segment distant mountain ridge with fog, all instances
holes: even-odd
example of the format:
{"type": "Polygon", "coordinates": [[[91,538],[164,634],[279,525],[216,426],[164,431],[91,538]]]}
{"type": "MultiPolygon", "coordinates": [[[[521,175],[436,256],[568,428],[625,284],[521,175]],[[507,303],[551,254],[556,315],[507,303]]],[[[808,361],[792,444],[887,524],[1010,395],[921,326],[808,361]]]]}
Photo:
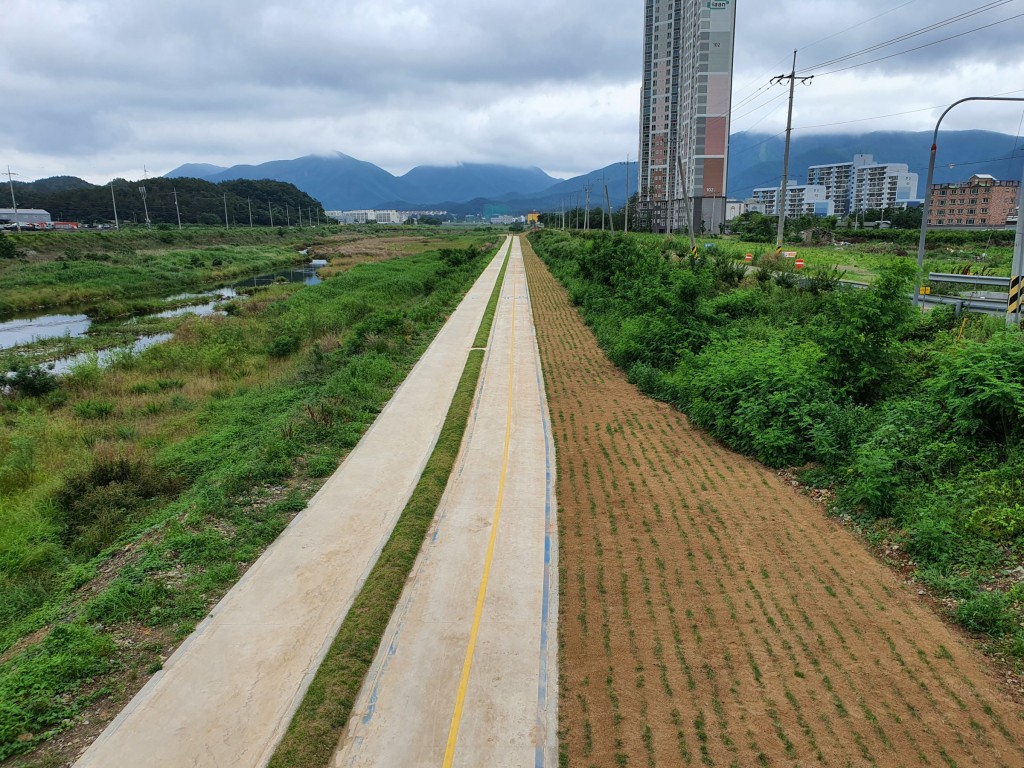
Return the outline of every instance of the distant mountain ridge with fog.
{"type": "MultiPolygon", "coordinates": [[[[585,205],[584,187],[590,186],[590,205],[603,206],[606,186],[613,207],[621,208],[628,194],[636,193],[637,163],[617,162],[568,180],[554,178],[538,168],[468,163],[451,166],[419,166],[398,177],[373,164],[339,152],[325,156],[311,155],[300,158],[226,168],[204,163],[187,163],[165,175],[166,180],[191,178],[214,183],[238,180],[268,180],[290,184],[321,203],[328,210],[368,209],[445,210],[455,214],[498,213],[522,214],[532,210],[555,211],[585,205]]],[[[852,161],[854,154],[871,154],[877,162],[905,163],[919,175],[918,197],[923,196],[932,132],[874,132],[863,134],[795,134],[791,148],[790,183],[805,183],[808,166],[852,161]]],[[[935,182],[962,182],[977,173],[988,173],[1002,180],[1020,180],[1024,166],[1024,146],[1019,137],[987,131],[946,131],[939,134],[935,182]]],[[[746,199],[756,187],[779,185],[785,139],[780,135],[741,132],[730,137],[729,198],[746,199]]],[[[15,189],[31,190],[39,204],[48,203],[44,195],[73,195],[95,186],[69,175],[25,183],[14,182],[15,189]]]]}

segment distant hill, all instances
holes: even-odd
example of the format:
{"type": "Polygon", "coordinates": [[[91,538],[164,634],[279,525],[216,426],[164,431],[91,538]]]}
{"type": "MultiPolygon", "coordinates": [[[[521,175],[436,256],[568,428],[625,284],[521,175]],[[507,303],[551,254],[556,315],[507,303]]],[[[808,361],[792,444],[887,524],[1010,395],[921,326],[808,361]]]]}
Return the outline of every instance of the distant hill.
{"type": "Polygon", "coordinates": [[[178,178],[182,177],[191,178],[199,178],[203,179],[209,176],[215,175],[225,170],[225,167],[204,163],[192,163],[183,165],[171,172],[165,175],[166,178],[178,178]]]}
{"type": "Polygon", "coordinates": [[[57,176],[37,180],[32,182],[13,182],[14,189],[44,194],[50,193],[65,192],[89,188],[93,186],[88,182],[80,178],[71,176],[57,176]]]}
{"type": "Polygon", "coordinates": [[[225,208],[231,226],[248,226],[250,222],[261,225],[280,224],[318,216],[323,220],[326,215],[317,201],[291,184],[271,180],[222,182],[218,184],[190,177],[156,178],[134,181],[115,179],[108,185],[97,186],[73,177],[60,177],[17,185],[16,191],[20,207],[46,209],[55,220],[91,223],[114,222],[114,199],[116,199],[118,221],[145,224],[147,211],[152,224],[177,225],[179,215],[183,224],[224,225],[225,208]],[[139,191],[142,186],[147,190],[145,202],[139,191]]]}
{"type": "MultiPolygon", "coordinates": [[[[226,168],[197,164],[184,165],[166,175],[172,177],[191,175],[214,182],[242,179],[270,179],[290,183],[322,202],[326,209],[443,209],[457,214],[476,213],[502,213],[521,214],[531,210],[557,211],[563,206],[585,205],[585,187],[590,186],[591,206],[603,205],[605,184],[614,208],[623,207],[628,179],[629,195],[636,193],[637,163],[616,163],[568,180],[555,179],[536,167],[524,168],[487,164],[462,164],[446,167],[418,166],[399,178],[375,165],[340,153],[226,168]]],[[[808,166],[852,161],[854,154],[872,154],[877,162],[905,163],[920,176],[919,195],[923,195],[932,136],[930,132],[875,132],[864,134],[795,134],[791,148],[790,179],[795,183],[805,183],[808,166]]],[[[1024,155],[1008,161],[1018,141],[1013,136],[985,131],[949,131],[939,133],[936,182],[962,181],[977,173],[988,173],[1000,179],[1021,179],[1024,155]]],[[[754,188],[779,184],[785,140],[780,136],[743,132],[731,136],[728,188],[731,199],[746,199],[754,188]]]]}

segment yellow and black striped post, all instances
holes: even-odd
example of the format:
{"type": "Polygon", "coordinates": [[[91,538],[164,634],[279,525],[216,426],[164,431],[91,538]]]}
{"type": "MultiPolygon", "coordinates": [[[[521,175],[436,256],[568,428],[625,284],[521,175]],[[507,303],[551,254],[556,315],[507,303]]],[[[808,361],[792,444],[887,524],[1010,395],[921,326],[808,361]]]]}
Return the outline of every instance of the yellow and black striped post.
{"type": "Polygon", "coordinates": [[[1016,322],[1017,316],[1021,311],[1022,300],[1024,300],[1024,276],[1018,275],[1011,277],[1008,296],[1007,315],[1008,322],[1016,322]]]}
{"type": "Polygon", "coordinates": [[[691,249],[691,254],[695,259],[696,257],[698,252],[698,248],[694,245],[691,249]]]}

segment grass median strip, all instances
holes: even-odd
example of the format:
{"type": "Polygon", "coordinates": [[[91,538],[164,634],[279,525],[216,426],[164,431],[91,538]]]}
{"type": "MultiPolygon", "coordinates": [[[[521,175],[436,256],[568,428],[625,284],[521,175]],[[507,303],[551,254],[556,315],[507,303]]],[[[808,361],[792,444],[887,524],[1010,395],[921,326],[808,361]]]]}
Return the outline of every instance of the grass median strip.
{"type": "MultiPolygon", "coordinates": [[[[270,763],[268,768],[305,768],[328,765],[347,722],[364,679],[372,663],[443,494],[459,451],[470,414],[484,358],[484,351],[472,350],[469,356],[437,443],[418,483],[369,577],[355,600],[270,763]]],[[[477,336],[475,347],[488,339],[508,259],[507,253],[477,336]]]]}
{"type": "Polygon", "coordinates": [[[504,262],[498,275],[495,286],[488,303],[475,339],[473,346],[476,348],[484,348],[487,344],[503,282],[505,274],[509,261],[509,256],[511,249],[511,240],[506,251],[504,262]]]}

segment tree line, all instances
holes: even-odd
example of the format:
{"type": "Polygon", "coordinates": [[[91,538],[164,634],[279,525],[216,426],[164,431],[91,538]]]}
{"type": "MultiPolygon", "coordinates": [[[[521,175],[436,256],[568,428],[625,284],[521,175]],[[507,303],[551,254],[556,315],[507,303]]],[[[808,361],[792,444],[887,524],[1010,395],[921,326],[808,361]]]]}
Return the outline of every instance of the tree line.
{"type": "Polygon", "coordinates": [[[264,226],[306,225],[312,222],[328,223],[327,216],[321,203],[290,183],[268,180],[236,180],[216,183],[194,178],[157,178],[133,181],[118,178],[103,186],[93,185],[78,179],[62,177],[14,185],[18,208],[37,208],[46,210],[54,221],[73,221],[88,224],[111,224],[115,222],[115,204],[118,223],[146,225],[147,214],[151,224],[172,224],[195,225],[264,226]]]}

